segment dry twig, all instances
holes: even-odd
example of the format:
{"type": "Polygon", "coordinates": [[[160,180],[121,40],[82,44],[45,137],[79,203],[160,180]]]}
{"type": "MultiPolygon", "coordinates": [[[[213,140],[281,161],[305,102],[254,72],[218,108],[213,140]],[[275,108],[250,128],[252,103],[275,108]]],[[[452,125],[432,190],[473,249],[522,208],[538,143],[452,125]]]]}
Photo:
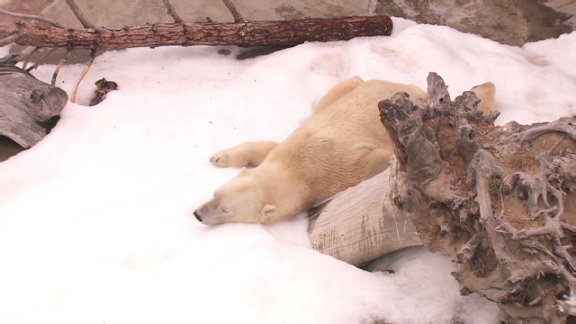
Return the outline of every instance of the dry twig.
{"type": "Polygon", "coordinates": [[[44,22],[49,24],[55,27],[64,28],[62,25],[55,21],[51,19],[45,17],[33,15],[20,14],[1,9],[0,10],[0,14],[2,14],[22,19],[33,20],[44,22]]]}
{"type": "Polygon", "coordinates": [[[57,66],[57,67],[52,77],[51,84],[51,85],[55,85],[58,74],[60,70],[66,63],[70,53],[71,53],[71,50],[67,50],[66,54],[65,55],[61,60],[57,66]]]}
{"type": "Polygon", "coordinates": [[[73,93],[70,100],[72,103],[76,103],[76,99],[79,86],[84,77],[87,75],[94,60],[95,56],[96,50],[92,50],[90,54],[90,57],[83,72],[76,83],[74,87],[73,93]]]}
{"type": "Polygon", "coordinates": [[[242,22],[245,21],[242,16],[237,9],[235,5],[232,1],[233,0],[222,0],[224,4],[230,12],[232,15],[235,22],[236,23],[242,22]]]}
{"type": "Polygon", "coordinates": [[[163,2],[168,12],[172,17],[176,23],[181,23],[185,22],[183,20],[177,13],[173,7],[169,0],[163,0],[163,2]]]}
{"type": "Polygon", "coordinates": [[[85,28],[94,28],[95,26],[90,22],[77,5],[74,0],[66,0],[66,2],[76,17],[81,23],[84,27],[85,28]]]}

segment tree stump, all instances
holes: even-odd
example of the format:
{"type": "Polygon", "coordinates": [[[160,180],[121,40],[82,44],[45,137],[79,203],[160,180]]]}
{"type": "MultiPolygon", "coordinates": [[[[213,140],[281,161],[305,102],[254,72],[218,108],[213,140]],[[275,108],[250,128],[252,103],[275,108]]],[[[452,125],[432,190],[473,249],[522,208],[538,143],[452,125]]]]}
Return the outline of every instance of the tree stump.
{"type": "Polygon", "coordinates": [[[0,78],[2,86],[0,86],[0,136],[8,137],[16,143],[26,149],[31,147],[37,143],[46,135],[51,121],[59,114],[66,104],[68,99],[66,92],[61,89],[38,80],[26,71],[14,66],[10,59],[0,60],[0,78]]]}
{"type": "Polygon", "coordinates": [[[507,323],[565,323],[569,317],[576,315],[575,243],[576,233],[576,117],[568,117],[549,123],[541,123],[525,126],[512,122],[500,127],[492,125],[497,113],[485,115],[477,109],[479,100],[473,92],[467,92],[451,101],[443,80],[434,72],[428,78],[429,99],[414,106],[406,93],[399,93],[391,99],[380,102],[381,119],[395,144],[397,158],[396,179],[400,184],[392,187],[390,200],[413,221],[417,232],[424,245],[432,251],[441,251],[452,256],[458,267],[454,275],[460,284],[462,295],[476,292],[497,303],[501,309],[502,319],[507,323]]]}

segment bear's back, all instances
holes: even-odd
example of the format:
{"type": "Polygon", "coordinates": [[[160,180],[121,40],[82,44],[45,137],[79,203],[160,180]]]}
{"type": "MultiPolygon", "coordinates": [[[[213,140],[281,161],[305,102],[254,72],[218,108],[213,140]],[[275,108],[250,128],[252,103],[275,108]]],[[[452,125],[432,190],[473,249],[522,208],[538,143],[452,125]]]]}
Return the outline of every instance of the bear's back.
{"type": "Polygon", "coordinates": [[[391,146],[390,140],[383,125],[380,121],[378,103],[402,91],[410,94],[412,98],[426,98],[426,93],[415,87],[383,81],[374,80],[361,83],[355,89],[313,116],[302,126],[291,134],[285,141],[269,154],[265,161],[272,163],[280,163],[291,170],[309,184],[317,194],[329,196],[356,184],[370,176],[373,171],[373,166],[363,163],[365,156],[375,149],[384,146],[391,146]]]}
{"type": "Polygon", "coordinates": [[[371,80],[362,83],[349,93],[341,98],[325,109],[311,118],[303,127],[311,131],[317,131],[325,136],[346,136],[350,141],[354,140],[371,139],[379,142],[383,141],[387,142],[387,136],[384,128],[380,121],[378,103],[383,100],[390,98],[399,92],[407,92],[415,103],[419,98],[426,98],[427,94],[417,87],[408,85],[379,80],[371,80]]]}

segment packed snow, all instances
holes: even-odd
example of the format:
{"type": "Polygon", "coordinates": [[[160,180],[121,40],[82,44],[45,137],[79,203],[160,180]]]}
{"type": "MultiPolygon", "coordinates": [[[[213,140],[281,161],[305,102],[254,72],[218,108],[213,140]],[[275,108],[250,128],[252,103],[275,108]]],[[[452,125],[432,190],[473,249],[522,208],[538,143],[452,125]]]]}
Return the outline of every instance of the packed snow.
{"type": "MultiPolygon", "coordinates": [[[[478,84],[490,81],[497,85],[497,107],[502,113],[497,122],[501,124],[513,120],[523,123],[553,120],[576,112],[576,33],[519,47],[511,47],[445,27],[416,24],[402,19],[394,19],[395,29],[391,37],[360,38],[343,42],[309,43],[243,61],[234,58],[241,50],[234,47],[188,47],[142,48],[106,53],[98,57],[81,85],[78,104],[69,103],[62,112],[62,119],[48,136],[36,146],[0,163],[0,323],[107,323],[196,323],[275,324],[279,323],[328,324],[370,323],[375,318],[393,323],[446,324],[456,320],[471,324],[498,324],[498,307],[476,295],[460,297],[458,285],[449,273],[456,267],[447,257],[417,249],[406,250],[383,261],[394,273],[364,271],[313,250],[306,234],[307,220],[302,214],[287,222],[269,226],[240,224],[204,226],[191,216],[191,212],[212,195],[213,190],[237,174],[239,170],[214,168],[207,159],[213,152],[249,140],[282,140],[310,116],[314,104],[334,85],[352,76],[414,84],[426,89],[426,76],[431,70],[443,76],[453,97],[478,84]],[[94,107],[86,107],[94,90],[94,82],[102,77],[119,83],[120,90],[110,93],[105,101],[94,107]]],[[[61,70],[56,83],[70,94],[84,66],[70,64],[61,70]]],[[[49,82],[55,66],[42,65],[33,75],[49,82]]],[[[7,54],[7,47],[0,49],[0,55],[7,54]]]]}

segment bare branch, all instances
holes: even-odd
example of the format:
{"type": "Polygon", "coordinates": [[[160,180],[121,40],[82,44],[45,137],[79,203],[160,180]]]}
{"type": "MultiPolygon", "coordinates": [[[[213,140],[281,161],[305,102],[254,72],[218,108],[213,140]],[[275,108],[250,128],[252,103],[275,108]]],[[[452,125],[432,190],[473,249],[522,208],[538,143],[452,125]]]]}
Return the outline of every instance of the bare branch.
{"type": "Polygon", "coordinates": [[[19,35],[15,34],[14,34],[7,37],[3,38],[0,39],[0,46],[3,46],[11,44],[16,42],[20,37],[19,35]]]}
{"type": "Polygon", "coordinates": [[[235,5],[232,1],[233,0],[222,0],[224,4],[230,12],[232,15],[235,22],[237,23],[245,21],[242,16],[238,11],[235,5]]]}
{"type": "Polygon", "coordinates": [[[40,50],[40,47],[35,47],[29,55],[28,55],[23,63],[22,69],[26,70],[27,65],[33,55],[39,50],[40,50]]]}
{"type": "Polygon", "coordinates": [[[95,27],[87,18],[81,11],[79,7],[77,5],[74,0],[66,0],[67,3],[70,8],[73,12],[76,17],[81,23],[85,28],[93,28],[95,27]]]}
{"type": "Polygon", "coordinates": [[[61,68],[66,64],[68,57],[71,52],[71,50],[69,49],[59,63],[54,73],[52,78],[51,85],[55,85],[57,76],[61,68]]]}
{"type": "Polygon", "coordinates": [[[59,1],[60,0],[46,0],[44,5],[40,12],[38,14],[39,16],[43,16],[43,14],[56,6],[59,1]]]}
{"type": "MultiPolygon", "coordinates": [[[[120,29],[101,28],[87,29],[80,29],[41,27],[25,23],[17,25],[16,33],[21,36],[14,41],[19,45],[49,47],[80,48],[110,50],[137,47],[153,47],[179,45],[189,46],[194,45],[234,45],[243,47],[266,46],[292,46],[309,41],[328,41],[347,40],[355,37],[385,35],[390,35],[392,24],[391,18],[383,15],[373,17],[351,17],[322,19],[318,18],[283,21],[260,21],[237,23],[162,23],[151,25],[131,26],[120,29]]],[[[0,30],[0,37],[7,37],[0,30]]]]}
{"type": "Polygon", "coordinates": [[[20,14],[1,9],[0,10],[0,14],[8,15],[9,16],[18,18],[25,19],[40,21],[45,22],[54,26],[57,27],[63,28],[63,26],[57,22],[51,19],[44,17],[33,15],[20,14]]]}
{"type": "Polygon", "coordinates": [[[182,18],[177,14],[174,8],[171,4],[169,0],[163,0],[163,2],[168,11],[168,12],[172,17],[176,23],[182,23],[184,22],[182,18]]]}
{"type": "Polygon", "coordinates": [[[76,101],[77,92],[80,84],[84,77],[86,76],[90,69],[92,63],[93,63],[95,56],[96,51],[97,50],[93,49],[90,54],[90,57],[84,70],[82,74],[79,79],[75,85],[72,95],[71,100],[72,103],[75,103],[76,101]]]}
{"type": "Polygon", "coordinates": [[[51,49],[36,61],[32,66],[25,70],[28,72],[32,70],[37,68],[38,65],[42,63],[43,60],[59,48],[53,48],[51,49]]]}
{"type": "Polygon", "coordinates": [[[576,226],[572,225],[569,224],[564,222],[560,222],[561,225],[564,229],[576,234],[576,226]]]}

